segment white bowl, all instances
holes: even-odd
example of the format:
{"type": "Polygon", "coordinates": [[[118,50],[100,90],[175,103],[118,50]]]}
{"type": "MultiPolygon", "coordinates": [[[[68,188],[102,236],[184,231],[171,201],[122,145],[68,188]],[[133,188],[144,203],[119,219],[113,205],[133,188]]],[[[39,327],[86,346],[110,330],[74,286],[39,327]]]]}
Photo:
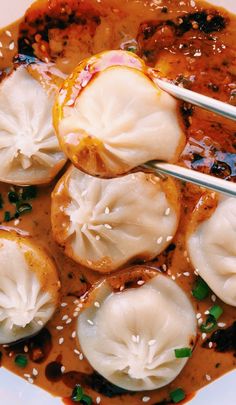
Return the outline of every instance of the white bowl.
{"type": "MultiPolygon", "coordinates": [[[[57,405],[62,404],[61,400],[53,397],[35,386],[33,386],[6,370],[2,368],[0,370],[0,404],[7,405],[57,405]]],[[[236,379],[236,371],[233,371],[204,388],[197,393],[194,399],[187,403],[190,405],[236,405],[236,387],[235,383],[236,379]]],[[[22,16],[27,8],[32,2],[32,0],[0,0],[0,27],[3,27],[13,22],[22,16]]],[[[224,7],[230,11],[236,13],[236,0],[209,0],[209,3],[224,7]]]]}

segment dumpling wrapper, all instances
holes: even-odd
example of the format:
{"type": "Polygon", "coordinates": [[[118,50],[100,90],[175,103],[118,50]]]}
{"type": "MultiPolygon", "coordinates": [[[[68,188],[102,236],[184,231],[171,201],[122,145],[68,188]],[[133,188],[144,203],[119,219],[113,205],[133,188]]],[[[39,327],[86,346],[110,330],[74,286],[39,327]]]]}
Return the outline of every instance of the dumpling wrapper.
{"type": "Polygon", "coordinates": [[[221,197],[215,210],[210,218],[200,223],[189,237],[188,242],[188,250],[190,259],[193,265],[198,271],[199,274],[219,298],[228,305],[236,306],[236,199],[221,197]]]}
{"type": "Polygon", "coordinates": [[[75,261],[100,272],[107,272],[115,270],[123,265],[136,259],[149,260],[154,258],[170,244],[176,232],[178,226],[180,210],[180,198],[179,191],[174,180],[170,179],[163,181],[152,174],[147,174],[140,172],[113,179],[101,179],[90,176],[73,167],[71,167],[57,184],[52,196],[52,231],[57,242],[64,247],[64,252],[75,261]]]}
{"type": "Polygon", "coordinates": [[[133,391],[154,390],[162,387],[168,384],[176,378],[187,362],[188,358],[176,359],[175,354],[175,349],[193,346],[196,333],[196,318],[191,303],[180,287],[173,281],[167,277],[159,274],[141,287],[114,293],[107,281],[103,281],[95,290],[85,309],[78,318],[77,331],[78,340],[83,353],[93,368],[110,382],[122,388],[133,391]]]}
{"type": "Polygon", "coordinates": [[[59,300],[59,291],[60,285],[55,264],[42,248],[37,247],[28,238],[20,236],[13,232],[1,231],[0,232],[0,337],[0,344],[8,344],[35,334],[41,330],[50,319],[55,311],[59,300]]]}
{"type": "Polygon", "coordinates": [[[64,165],[66,161],[65,154],[61,151],[52,123],[52,109],[55,97],[55,84],[52,88],[52,91],[45,87],[29,73],[30,69],[36,73],[32,66],[28,71],[27,66],[21,65],[0,83],[0,103],[1,107],[0,114],[0,181],[19,185],[42,184],[50,182],[64,165]]]}
{"type": "Polygon", "coordinates": [[[173,97],[163,91],[154,84],[153,71],[145,66],[144,62],[135,55],[124,51],[110,51],[98,55],[81,63],[71,76],[66,81],[59,94],[54,111],[54,119],[55,127],[62,149],[75,166],[89,174],[104,177],[114,177],[128,172],[132,169],[148,161],[155,159],[171,162],[176,161],[184,145],[184,136],[179,123],[177,113],[177,102],[173,97]]]}

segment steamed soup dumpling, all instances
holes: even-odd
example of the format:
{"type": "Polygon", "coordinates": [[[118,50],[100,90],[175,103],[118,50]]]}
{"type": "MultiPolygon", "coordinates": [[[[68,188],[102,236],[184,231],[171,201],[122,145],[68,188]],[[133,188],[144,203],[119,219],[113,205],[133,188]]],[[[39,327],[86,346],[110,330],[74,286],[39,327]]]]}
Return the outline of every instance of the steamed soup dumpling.
{"type": "Polygon", "coordinates": [[[113,179],[101,179],[90,176],[72,166],[57,184],[52,196],[52,229],[56,241],[63,246],[66,254],[77,262],[98,271],[105,272],[112,271],[129,262],[136,259],[150,260],[154,258],[170,244],[175,234],[179,220],[180,203],[179,191],[174,180],[170,179],[163,181],[153,175],[140,172],[113,179]]]}
{"type": "Polygon", "coordinates": [[[0,344],[12,343],[37,333],[49,321],[56,309],[59,299],[59,292],[60,284],[54,263],[48,255],[40,248],[34,245],[28,238],[20,236],[13,232],[1,231],[0,232],[0,337],[0,344]]]}
{"type": "Polygon", "coordinates": [[[236,198],[219,197],[218,205],[212,215],[207,219],[197,224],[194,230],[190,235],[188,241],[188,246],[189,256],[193,265],[198,271],[200,275],[219,298],[226,303],[230,305],[236,306],[236,198]]]}
{"type": "Polygon", "coordinates": [[[103,177],[113,177],[126,173],[132,169],[150,160],[156,159],[166,161],[173,161],[177,160],[184,144],[184,137],[178,121],[177,112],[177,103],[174,98],[161,90],[154,84],[155,78],[151,69],[146,67],[143,61],[133,54],[123,51],[111,51],[100,54],[82,62],[65,82],[59,94],[54,110],[54,119],[55,127],[62,149],[76,167],[92,175],[97,175],[103,177]]]}
{"type": "Polygon", "coordinates": [[[175,349],[187,347],[192,348],[194,343],[196,332],[196,318],[191,303],[180,287],[173,281],[166,276],[159,274],[140,287],[126,289],[121,292],[114,292],[108,280],[104,281],[94,288],[90,295],[83,311],[78,319],[77,332],[79,346],[93,368],[110,382],[122,388],[133,391],[153,390],[163,387],[175,379],[184,367],[188,358],[175,358],[175,349]]]}
{"type": "Polygon", "coordinates": [[[0,84],[0,103],[1,107],[0,114],[0,181],[21,185],[40,184],[50,182],[64,165],[66,161],[65,154],[61,151],[52,123],[52,108],[55,97],[55,85],[52,85],[50,92],[50,80],[45,87],[41,80],[37,80],[28,72],[33,71],[36,76],[36,71],[33,66],[29,67],[21,65],[3,80],[0,84]]]}

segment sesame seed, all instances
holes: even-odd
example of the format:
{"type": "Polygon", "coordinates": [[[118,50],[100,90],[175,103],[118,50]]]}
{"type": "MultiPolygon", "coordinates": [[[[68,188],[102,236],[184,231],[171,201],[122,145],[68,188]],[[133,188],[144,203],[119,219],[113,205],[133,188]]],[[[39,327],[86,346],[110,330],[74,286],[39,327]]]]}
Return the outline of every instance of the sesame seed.
{"type": "Polygon", "coordinates": [[[210,314],[209,310],[207,310],[203,313],[206,315],[209,315],[210,314]]]}
{"type": "Polygon", "coordinates": [[[198,320],[198,324],[199,326],[202,325],[203,321],[203,319],[201,318],[199,319],[198,320]]]}
{"type": "Polygon", "coordinates": [[[142,398],[142,402],[147,403],[150,399],[150,397],[146,396],[145,396],[142,398]]]}
{"type": "Polygon", "coordinates": [[[32,376],[29,374],[24,374],[25,379],[26,378],[30,378],[32,376]]]}
{"type": "Polygon", "coordinates": [[[87,264],[91,266],[92,265],[92,261],[88,260],[87,259],[87,264]]]}
{"type": "Polygon", "coordinates": [[[170,208],[167,208],[165,212],[165,216],[169,216],[170,214],[170,208]]]}
{"type": "Polygon", "coordinates": [[[96,235],[95,239],[98,241],[102,238],[98,235],[96,235]]]}
{"type": "Polygon", "coordinates": [[[79,304],[79,300],[77,299],[72,302],[76,305],[78,305],[79,304]]]}
{"type": "Polygon", "coordinates": [[[148,343],[148,347],[149,345],[150,347],[154,345],[156,342],[156,341],[154,338],[152,341],[151,339],[148,343]]]}
{"type": "Polygon", "coordinates": [[[163,271],[167,271],[167,267],[166,264],[163,264],[162,267],[163,271]]]}
{"type": "Polygon", "coordinates": [[[190,275],[190,273],[189,272],[185,272],[182,274],[186,277],[189,277],[190,275]]]}
{"type": "Polygon", "coordinates": [[[132,341],[135,343],[139,343],[140,339],[140,336],[139,335],[135,336],[137,335],[132,335],[132,341]]]}
{"type": "Polygon", "coordinates": [[[196,4],[194,0],[191,0],[190,3],[191,7],[195,7],[196,4]]]}
{"type": "Polygon", "coordinates": [[[87,321],[92,327],[94,325],[93,321],[92,321],[89,319],[87,319],[87,321]]]}
{"type": "Polygon", "coordinates": [[[167,273],[170,277],[171,275],[172,274],[170,270],[168,268],[167,273]]]}
{"type": "Polygon", "coordinates": [[[78,317],[79,313],[80,312],[75,311],[73,314],[74,319],[76,317],[78,317]]]}
{"type": "Polygon", "coordinates": [[[138,280],[137,283],[137,285],[141,286],[145,284],[145,281],[141,280],[138,280]]]}
{"type": "Polygon", "coordinates": [[[188,255],[187,251],[185,249],[184,253],[184,257],[187,257],[188,255]]]}
{"type": "Polygon", "coordinates": [[[0,51],[0,52],[0,56],[2,59],[3,55],[2,51],[0,51]]]}
{"type": "Polygon", "coordinates": [[[37,369],[35,368],[33,368],[32,372],[33,376],[38,376],[38,374],[39,374],[37,369]]]}
{"type": "Polygon", "coordinates": [[[163,237],[162,236],[157,239],[157,244],[161,244],[163,240],[163,237]]]}
{"type": "Polygon", "coordinates": [[[170,277],[173,279],[171,280],[175,281],[176,277],[174,275],[170,277]]]}
{"type": "Polygon", "coordinates": [[[24,347],[24,351],[26,354],[29,350],[28,346],[25,345],[24,347]]]}
{"type": "Polygon", "coordinates": [[[211,376],[207,374],[205,376],[207,381],[211,381],[211,376]]]}
{"type": "Polygon", "coordinates": [[[105,209],[105,214],[109,214],[110,212],[110,210],[107,206],[105,209]]]}
{"type": "Polygon", "coordinates": [[[43,324],[42,320],[39,320],[37,321],[38,325],[43,326],[43,324]]]}
{"type": "Polygon", "coordinates": [[[62,321],[64,321],[68,319],[70,317],[68,315],[65,315],[62,317],[62,321]]]}
{"type": "Polygon", "coordinates": [[[209,344],[208,345],[210,349],[213,347],[213,342],[209,342],[209,344]]]}
{"type": "Polygon", "coordinates": [[[0,48],[4,47],[3,46],[1,40],[0,43],[0,48]]]}
{"type": "Polygon", "coordinates": [[[60,346],[61,345],[64,343],[64,338],[63,337],[59,338],[59,342],[58,340],[60,346]]]}
{"type": "Polygon", "coordinates": [[[34,380],[30,377],[29,379],[28,377],[28,382],[31,384],[35,383],[34,382],[34,380]]]}
{"type": "Polygon", "coordinates": [[[83,308],[83,304],[81,303],[79,303],[78,306],[79,308],[83,308]]]}
{"type": "Polygon", "coordinates": [[[61,370],[62,375],[64,373],[66,369],[65,366],[63,366],[62,365],[61,370]]]}
{"type": "Polygon", "coordinates": [[[104,228],[111,230],[112,228],[112,226],[108,224],[103,225],[106,227],[104,228]]]}
{"type": "Polygon", "coordinates": [[[168,236],[166,239],[167,242],[171,241],[173,238],[173,236],[168,236]]]}
{"type": "Polygon", "coordinates": [[[76,331],[73,331],[71,335],[72,338],[76,338],[76,331]]]}
{"type": "Polygon", "coordinates": [[[207,336],[207,334],[206,333],[202,333],[202,340],[205,340],[207,336]]]}
{"type": "Polygon", "coordinates": [[[13,50],[15,46],[14,41],[12,41],[9,45],[9,50],[13,50]]]}
{"type": "Polygon", "coordinates": [[[201,313],[197,313],[196,315],[196,319],[200,319],[201,317],[201,313]]]}
{"type": "Polygon", "coordinates": [[[69,101],[65,104],[68,106],[72,106],[74,104],[74,100],[73,99],[69,99],[71,100],[67,100],[69,101]]]}
{"type": "Polygon", "coordinates": [[[21,220],[17,219],[14,221],[14,225],[16,226],[19,225],[20,221],[21,220]]]}
{"type": "Polygon", "coordinates": [[[125,288],[124,286],[121,286],[120,289],[121,293],[125,288]]]}
{"type": "Polygon", "coordinates": [[[216,295],[212,294],[211,299],[214,303],[216,300],[216,295]]]}
{"type": "Polygon", "coordinates": [[[223,328],[227,325],[226,324],[222,322],[220,322],[219,324],[218,322],[218,327],[223,328]]]}
{"type": "Polygon", "coordinates": [[[188,256],[186,259],[186,260],[189,264],[190,262],[190,260],[188,256]]]}
{"type": "Polygon", "coordinates": [[[74,349],[74,353],[78,355],[80,355],[80,352],[76,349],[74,349]]]}
{"type": "Polygon", "coordinates": [[[70,324],[72,321],[72,319],[70,317],[66,322],[66,324],[70,324]]]}
{"type": "Polygon", "coordinates": [[[12,35],[10,31],[8,30],[6,30],[5,33],[8,37],[12,37],[12,35]]]}
{"type": "Polygon", "coordinates": [[[62,304],[61,302],[61,307],[66,307],[68,304],[64,302],[62,304]]]}
{"type": "Polygon", "coordinates": [[[97,300],[94,304],[94,305],[96,308],[100,308],[100,304],[97,300]]]}
{"type": "Polygon", "coordinates": [[[56,329],[60,331],[63,330],[63,326],[57,326],[56,329]]]}
{"type": "Polygon", "coordinates": [[[96,400],[96,404],[100,404],[101,402],[101,397],[97,397],[96,400]]]}
{"type": "Polygon", "coordinates": [[[82,353],[80,353],[79,357],[79,361],[80,359],[82,361],[84,357],[82,353]]]}

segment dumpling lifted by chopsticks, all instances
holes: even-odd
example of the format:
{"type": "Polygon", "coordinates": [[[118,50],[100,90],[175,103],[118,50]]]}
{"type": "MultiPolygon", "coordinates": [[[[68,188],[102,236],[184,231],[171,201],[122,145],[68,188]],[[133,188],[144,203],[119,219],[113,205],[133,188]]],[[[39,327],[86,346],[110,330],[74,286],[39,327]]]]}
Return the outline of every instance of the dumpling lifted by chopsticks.
{"type": "Polygon", "coordinates": [[[50,182],[56,175],[66,162],[66,158],[64,154],[61,150],[52,123],[52,109],[57,88],[57,82],[62,81],[61,77],[57,76],[52,66],[48,67],[43,64],[37,65],[36,63],[28,65],[21,65],[4,78],[0,84],[0,103],[1,107],[0,116],[0,181],[20,185],[42,184],[50,182]],[[48,77],[55,76],[55,82],[48,77]],[[47,74],[46,70],[53,70],[47,74]]]}
{"type": "Polygon", "coordinates": [[[180,196],[175,181],[171,179],[161,180],[153,175],[140,172],[113,179],[100,179],[85,174],[72,166],[57,184],[52,196],[52,231],[57,242],[64,247],[65,254],[87,267],[100,272],[108,272],[116,270],[128,262],[132,262],[137,259],[144,260],[152,260],[165,249],[171,242],[178,227],[180,211],[180,196]]]}
{"type": "Polygon", "coordinates": [[[184,145],[184,136],[177,116],[177,103],[174,98],[158,88],[154,82],[155,74],[153,70],[147,67],[142,60],[132,53],[121,51],[112,51],[102,53],[82,62],[65,82],[59,94],[54,110],[54,122],[60,145],[65,153],[76,167],[92,175],[104,177],[114,177],[128,172],[141,164],[154,159],[170,162],[176,161],[184,145]]]}

